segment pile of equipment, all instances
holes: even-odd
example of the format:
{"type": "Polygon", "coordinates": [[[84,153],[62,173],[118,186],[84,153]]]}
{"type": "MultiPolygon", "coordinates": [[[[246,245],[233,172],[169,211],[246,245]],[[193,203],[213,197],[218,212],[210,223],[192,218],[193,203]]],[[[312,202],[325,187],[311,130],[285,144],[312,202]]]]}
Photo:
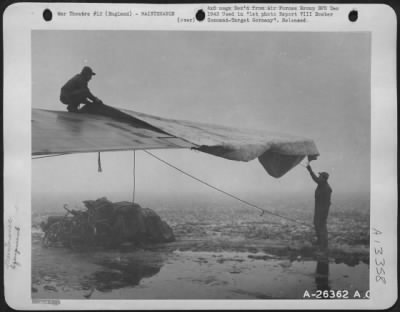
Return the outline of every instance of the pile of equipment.
{"type": "Polygon", "coordinates": [[[83,202],[87,210],[71,210],[64,206],[67,211],[66,216],[52,216],[48,217],[47,222],[42,222],[41,227],[44,233],[43,244],[46,247],[54,247],[61,246],[76,249],[80,249],[95,246],[99,246],[107,248],[117,248],[122,244],[130,243],[136,245],[140,245],[146,243],[162,243],[171,242],[175,240],[173,231],[169,225],[161,219],[159,215],[149,208],[143,208],[139,205],[131,202],[120,202],[112,203],[104,197],[96,200],[87,200],[83,202]]]}

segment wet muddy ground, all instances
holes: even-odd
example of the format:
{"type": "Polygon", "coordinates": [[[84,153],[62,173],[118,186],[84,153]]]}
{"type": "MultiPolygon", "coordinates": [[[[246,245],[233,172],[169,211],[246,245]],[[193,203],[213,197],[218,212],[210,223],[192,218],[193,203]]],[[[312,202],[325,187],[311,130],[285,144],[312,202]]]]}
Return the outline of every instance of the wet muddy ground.
{"type": "MultiPolygon", "coordinates": [[[[159,209],[159,215],[173,227],[177,241],[169,244],[137,246],[125,246],[112,250],[89,250],[77,252],[62,248],[44,248],[40,242],[42,234],[37,225],[47,215],[43,214],[33,216],[32,252],[32,297],[44,299],[249,299],[290,298],[303,298],[306,291],[313,292],[318,289],[347,290],[350,298],[357,291],[363,298],[369,287],[369,214],[350,210],[332,212],[329,221],[330,246],[328,254],[324,255],[316,251],[312,244],[314,233],[311,228],[268,216],[260,216],[245,209],[220,208],[218,209],[199,208],[189,212],[178,209],[159,209]]],[[[298,220],[311,220],[312,212],[299,209],[286,212],[298,220]]]]}
{"type": "Polygon", "coordinates": [[[362,262],[352,267],[343,263],[337,264],[331,259],[326,262],[299,258],[295,260],[285,259],[261,252],[256,253],[244,252],[223,252],[181,251],[166,252],[139,250],[123,252],[117,251],[101,251],[86,253],[72,253],[66,250],[47,249],[35,256],[41,258],[40,267],[46,266],[46,270],[34,270],[32,293],[32,298],[83,299],[257,299],[282,298],[303,298],[305,291],[314,292],[318,289],[346,290],[353,294],[356,290],[364,295],[368,289],[368,265],[362,262]],[[324,267],[319,272],[317,267],[324,267]]]}

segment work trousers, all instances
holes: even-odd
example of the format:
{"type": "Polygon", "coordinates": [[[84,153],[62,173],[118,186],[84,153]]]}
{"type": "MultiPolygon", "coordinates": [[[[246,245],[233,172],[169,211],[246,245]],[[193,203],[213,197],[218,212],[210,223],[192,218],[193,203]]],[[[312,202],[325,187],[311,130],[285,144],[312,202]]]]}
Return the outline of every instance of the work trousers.
{"type": "Polygon", "coordinates": [[[63,93],[60,97],[60,101],[64,104],[68,105],[66,109],[70,112],[77,112],[80,105],[81,104],[93,104],[87,98],[89,94],[87,90],[85,89],[79,89],[72,92],[67,95],[63,95],[63,93]]]}
{"type": "Polygon", "coordinates": [[[316,205],[315,207],[314,222],[315,232],[316,230],[317,243],[320,248],[325,249],[328,247],[328,238],[327,223],[327,219],[329,211],[329,205],[316,205]]]}

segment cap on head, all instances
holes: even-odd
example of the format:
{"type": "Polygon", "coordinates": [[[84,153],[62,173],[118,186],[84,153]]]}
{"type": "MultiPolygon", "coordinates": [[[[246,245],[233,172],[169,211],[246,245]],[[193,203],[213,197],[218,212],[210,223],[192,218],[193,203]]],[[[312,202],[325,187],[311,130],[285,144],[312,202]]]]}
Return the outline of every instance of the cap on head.
{"type": "Polygon", "coordinates": [[[87,66],[83,67],[83,68],[81,72],[81,74],[86,75],[96,75],[96,73],[94,73],[92,69],[88,66],[87,66]]]}
{"type": "Polygon", "coordinates": [[[323,178],[327,180],[328,180],[329,176],[330,175],[326,172],[319,172],[319,175],[323,178]]]}

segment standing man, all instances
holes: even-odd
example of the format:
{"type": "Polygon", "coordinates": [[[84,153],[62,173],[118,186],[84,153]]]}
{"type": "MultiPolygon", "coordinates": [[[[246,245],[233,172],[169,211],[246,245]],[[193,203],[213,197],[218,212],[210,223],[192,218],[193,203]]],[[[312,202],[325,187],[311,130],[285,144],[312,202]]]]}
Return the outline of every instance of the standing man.
{"type": "Polygon", "coordinates": [[[312,169],[310,165],[308,165],[307,168],[312,178],[318,185],[315,192],[315,204],[314,223],[317,239],[317,245],[323,250],[327,250],[328,244],[327,219],[331,202],[331,196],[332,190],[328,182],[329,174],[326,172],[320,172],[318,177],[316,176],[312,169]]]}
{"type": "Polygon", "coordinates": [[[61,89],[60,100],[63,104],[67,105],[67,110],[70,112],[78,112],[79,104],[86,104],[82,109],[93,104],[103,104],[103,102],[91,93],[88,87],[88,83],[95,74],[91,68],[85,65],[80,73],[71,78],[61,89]]]}

